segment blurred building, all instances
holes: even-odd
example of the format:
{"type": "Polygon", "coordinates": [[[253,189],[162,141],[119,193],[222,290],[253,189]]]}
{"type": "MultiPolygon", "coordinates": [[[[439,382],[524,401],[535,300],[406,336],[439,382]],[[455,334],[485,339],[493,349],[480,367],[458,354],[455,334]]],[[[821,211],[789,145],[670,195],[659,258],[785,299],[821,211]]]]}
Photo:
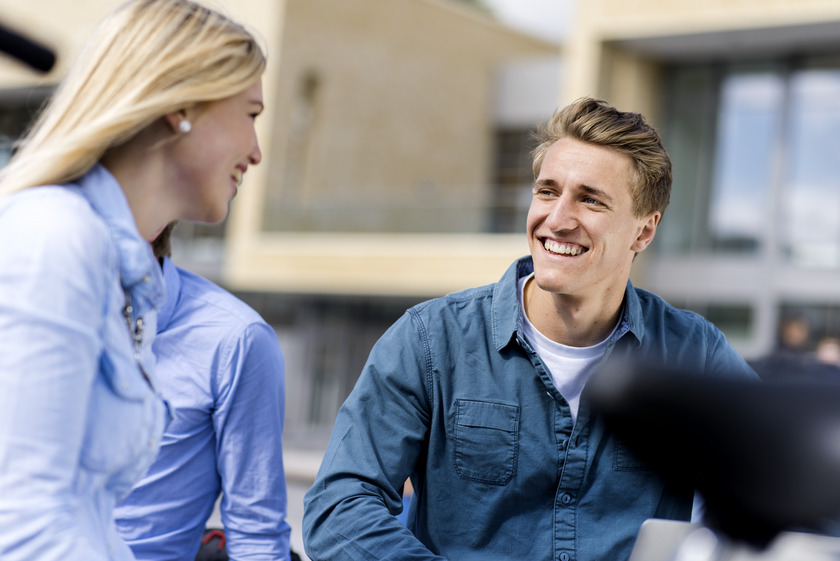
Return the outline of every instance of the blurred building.
{"type": "Polygon", "coordinates": [[[764,354],[776,344],[778,327],[787,319],[802,317],[810,322],[810,349],[824,336],[840,333],[840,2],[818,0],[588,0],[578,2],[578,15],[566,45],[567,70],[564,97],[570,99],[585,94],[598,95],[623,108],[643,111],[662,132],[674,163],[675,181],[671,204],[652,247],[636,265],[636,281],[678,305],[698,310],[719,325],[747,357],[764,354]]]}
{"type": "MultiPolygon", "coordinates": [[[[253,305],[276,329],[287,359],[287,443],[321,446],[338,408],[350,390],[373,343],[406,308],[423,299],[497,280],[512,260],[527,252],[523,222],[530,199],[530,135],[535,126],[553,112],[560,97],[561,46],[505,27],[486,12],[453,0],[210,0],[257,30],[266,44],[271,60],[263,83],[267,109],[257,122],[264,162],[248,172],[225,226],[209,227],[183,223],[177,229],[173,255],[177,263],[219,282],[253,305]]],[[[55,69],[44,77],[6,57],[0,57],[0,154],[8,154],[17,136],[63,74],[97,21],[119,1],[32,0],[0,4],[0,22],[54,47],[60,55],[55,69]]]]}

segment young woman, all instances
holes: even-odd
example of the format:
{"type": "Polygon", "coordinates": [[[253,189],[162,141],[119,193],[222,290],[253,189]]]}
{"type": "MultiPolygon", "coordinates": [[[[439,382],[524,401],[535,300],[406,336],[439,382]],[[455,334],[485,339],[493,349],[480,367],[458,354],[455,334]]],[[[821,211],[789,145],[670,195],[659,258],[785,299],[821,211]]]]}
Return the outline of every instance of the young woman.
{"type": "Polygon", "coordinates": [[[180,219],[216,222],[222,219],[245,171],[261,159],[253,121],[263,108],[261,77],[265,67],[264,53],[250,33],[224,16],[187,0],[132,0],[105,19],[8,166],[0,174],[0,452],[0,560],[128,560],[134,557],[115,532],[112,510],[116,500],[128,492],[154,458],[167,417],[166,406],[157,395],[150,346],[163,293],[162,275],[148,243],[169,222],[180,219]]]}

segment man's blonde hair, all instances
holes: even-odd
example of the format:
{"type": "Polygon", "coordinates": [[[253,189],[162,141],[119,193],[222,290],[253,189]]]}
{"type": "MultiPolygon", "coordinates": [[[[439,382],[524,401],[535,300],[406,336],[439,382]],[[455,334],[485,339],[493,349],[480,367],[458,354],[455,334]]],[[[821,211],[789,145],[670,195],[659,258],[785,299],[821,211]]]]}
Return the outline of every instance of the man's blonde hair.
{"type": "Polygon", "coordinates": [[[613,149],[632,158],[635,173],[631,183],[634,215],[644,217],[657,211],[663,214],[669,203],[672,180],[672,168],[670,159],[656,130],[646,122],[640,114],[620,111],[601,100],[590,98],[581,98],[558,111],[539,128],[535,136],[539,144],[532,154],[534,178],[538,177],[546,153],[554,142],[563,138],[569,138],[613,149]]]}
{"type": "Polygon", "coordinates": [[[266,66],[265,55],[253,35],[240,25],[221,14],[190,0],[132,0],[112,12],[101,24],[31,130],[21,142],[19,150],[0,174],[0,195],[37,185],[65,183],[79,178],[97,163],[109,148],[122,144],[164,115],[204,102],[223,99],[244,91],[262,75],[266,66]]]}

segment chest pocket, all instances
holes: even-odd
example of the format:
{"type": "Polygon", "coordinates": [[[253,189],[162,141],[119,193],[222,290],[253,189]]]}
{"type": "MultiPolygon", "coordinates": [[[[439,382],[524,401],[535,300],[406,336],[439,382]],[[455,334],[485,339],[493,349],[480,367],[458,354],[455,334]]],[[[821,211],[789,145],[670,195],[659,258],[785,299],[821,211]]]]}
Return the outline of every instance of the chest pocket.
{"type": "Polygon", "coordinates": [[[628,448],[621,442],[614,440],[613,470],[618,471],[651,471],[649,465],[639,458],[628,448]]]}
{"type": "Polygon", "coordinates": [[[495,485],[505,485],[509,483],[516,471],[518,451],[520,406],[492,402],[458,399],[456,403],[456,415],[454,433],[454,458],[455,470],[462,479],[495,485]]]}

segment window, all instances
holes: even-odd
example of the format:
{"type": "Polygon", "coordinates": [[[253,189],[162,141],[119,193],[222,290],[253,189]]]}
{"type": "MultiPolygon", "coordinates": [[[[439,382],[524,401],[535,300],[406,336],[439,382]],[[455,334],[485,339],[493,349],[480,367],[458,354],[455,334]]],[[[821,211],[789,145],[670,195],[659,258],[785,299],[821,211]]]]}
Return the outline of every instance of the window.
{"type": "Polygon", "coordinates": [[[27,130],[38,112],[52,92],[52,88],[41,87],[26,89],[0,91],[0,168],[6,164],[15,150],[15,143],[27,130]]]}
{"type": "Polygon", "coordinates": [[[799,58],[744,64],[732,63],[676,66],[668,71],[666,119],[663,136],[674,165],[674,184],[671,203],[656,246],[660,252],[684,252],[728,254],[771,254],[798,266],[840,267],[840,191],[836,185],[840,172],[840,56],[799,58]]]}
{"type": "Polygon", "coordinates": [[[524,231],[526,218],[531,199],[533,179],[531,152],[535,146],[532,129],[498,130],[495,136],[494,183],[493,188],[493,206],[490,219],[489,231],[496,233],[518,233],[524,231]]]}
{"type": "Polygon", "coordinates": [[[799,265],[837,267],[840,263],[840,173],[840,59],[834,64],[829,61],[816,61],[795,73],[791,79],[788,145],[786,152],[788,165],[786,187],[783,197],[783,234],[781,238],[785,255],[799,265]]]}

